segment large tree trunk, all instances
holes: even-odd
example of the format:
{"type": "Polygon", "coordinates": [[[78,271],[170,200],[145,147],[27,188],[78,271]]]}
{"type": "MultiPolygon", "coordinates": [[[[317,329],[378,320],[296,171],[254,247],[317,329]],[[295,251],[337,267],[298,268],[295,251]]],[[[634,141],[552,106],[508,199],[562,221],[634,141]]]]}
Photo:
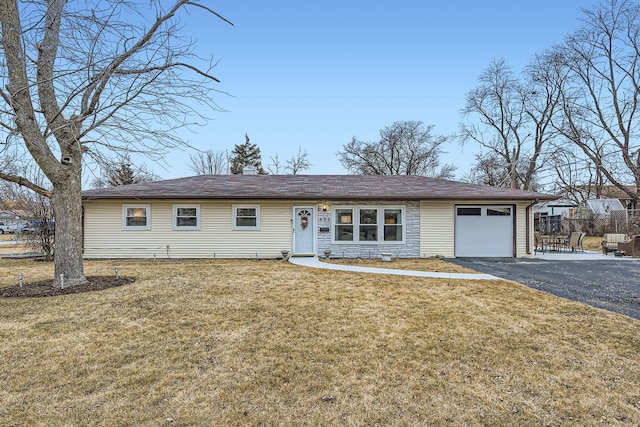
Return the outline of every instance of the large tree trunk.
{"type": "Polygon", "coordinates": [[[64,286],[71,286],[86,283],[83,267],[82,246],[82,210],[80,174],[71,173],[53,184],[52,202],[55,216],[55,250],[54,254],[55,274],[55,285],[60,286],[61,275],[64,275],[64,286]]]}

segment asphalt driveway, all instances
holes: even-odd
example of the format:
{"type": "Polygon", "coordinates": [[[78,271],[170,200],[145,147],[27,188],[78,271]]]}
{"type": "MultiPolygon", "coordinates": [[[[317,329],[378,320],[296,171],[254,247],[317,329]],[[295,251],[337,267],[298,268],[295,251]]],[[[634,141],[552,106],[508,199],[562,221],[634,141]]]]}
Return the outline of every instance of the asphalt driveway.
{"type": "Polygon", "coordinates": [[[484,273],[515,281],[534,288],[571,300],[585,303],[595,307],[626,315],[640,320],[640,260],[617,260],[610,259],[594,260],[559,260],[537,259],[485,258],[459,258],[447,260],[457,264],[484,273]]]}

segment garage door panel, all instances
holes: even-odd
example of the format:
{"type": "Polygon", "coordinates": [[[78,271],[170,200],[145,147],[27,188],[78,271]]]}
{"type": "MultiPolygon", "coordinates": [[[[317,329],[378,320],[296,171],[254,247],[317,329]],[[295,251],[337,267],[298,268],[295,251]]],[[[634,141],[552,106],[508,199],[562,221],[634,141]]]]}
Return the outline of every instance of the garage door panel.
{"type": "Polygon", "coordinates": [[[513,224],[514,207],[509,205],[481,206],[463,206],[457,205],[456,210],[455,235],[455,257],[513,257],[513,250],[514,229],[513,224]]]}

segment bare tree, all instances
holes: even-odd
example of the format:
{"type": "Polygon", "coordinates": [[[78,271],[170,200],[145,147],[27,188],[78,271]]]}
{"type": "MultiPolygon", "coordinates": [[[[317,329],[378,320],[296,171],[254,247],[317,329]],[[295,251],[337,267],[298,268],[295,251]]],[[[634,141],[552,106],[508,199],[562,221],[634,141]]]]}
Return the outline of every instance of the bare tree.
{"type": "Polygon", "coordinates": [[[51,199],[56,218],[55,281],[63,274],[67,285],[85,283],[82,256],[82,214],[81,191],[83,155],[100,157],[101,150],[141,152],[160,159],[168,149],[184,143],[175,130],[208,119],[201,112],[203,103],[211,112],[218,108],[213,101],[213,83],[218,81],[212,74],[213,60],[204,61],[195,55],[191,41],[185,37],[179,18],[188,8],[225,20],[220,15],[196,0],[175,0],[169,5],[159,0],[135,3],[129,0],[74,2],[63,0],[43,2],[22,2],[6,0],[0,2],[0,59],[0,125],[8,135],[4,146],[19,147],[31,156],[51,184],[50,188],[39,185],[22,176],[0,172],[0,178],[19,184],[51,199]]]}
{"type": "Polygon", "coordinates": [[[229,153],[225,150],[218,150],[208,149],[191,155],[190,156],[190,160],[189,169],[196,175],[214,175],[229,174],[229,153]]]}
{"type": "Polygon", "coordinates": [[[308,159],[308,152],[299,147],[297,153],[293,155],[288,159],[286,160],[284,166],[277,152],[274,156],[270,156],[270,162],[266,169],[269,174],[278,175],[281,173],[292,175],[296,175],[305,170],[309,169],[311,165],[308,159]]]}
{"type": "Polygon", "coordinates": [[[425,126],[421,121],[398,121],[380,130],[380,140],[376,142],[363,142],[353,136],[352,141],[343,146],[343,151],[337,153],[343,166],[351,173],[370,175],[419,175],[447,179],[452,178],[455,170],[455,166],[448,164],[440,165],[440,157],[442,150],[442,146],[447,140],[447,136],[432,136],[433,125],[425,126]]]}
{"type": "Polygon", "coordinates": [[[503,187],[505,186],[505,182],[510,182],[511,177],[509,172],[509,168],[505,165],[503,158],[493,153],[489,153],[487,154],[479,154],[475,155],[475,163],[471,169],[466,175],[462,177],[462,181],[483,185],[503,187]]]}
{"type": "MultiPolygon", "coordinates": [[[[555,134],[551,121],[559,105],[559,90],[555,79],[556,75],[549,67],[546,57],[540,56],[527,68],[524,81],[518,80],[504,60],[493,61],[479,77],[477,87],[468,93],[463,113],[468,117],[472,116],[477,119],[477,123],[463,122],[460,126],[462,142],[474,142],[488,152],[478,160],[487,160],[495,166],[503,168],[503,171],[493,173],[502,176],[508,176],[508,180],[499,185],[513,188],[532,189],[535,179],[535,175],[544,162],[545,147],[555,134]]],[[[487,163],[478,165],[482,170],[487,163]]]]}
{"type": "Polygon", "coordinates": [[[580,149],[595,168],[597,177],[600,173],[613,185],[626,193],[636,206],[640,197],[640,7],[636,1],[620,0],[611,0],[590,10],[584,10],[583,27],[568,37],[564,43],[555,48],[557,61],[563,65],[568,77],[562,87],[563,118],[556,122],[557,129],[580,149]]]}
{"type": "Polygon", "coordinates": [[[602,174],[597,169],[593,167],[593,163],[583,157],[579,148],[570,144],[566,144],[563,146],[558,146],[549,160],[550,169],[546,171],[555,177],[554,188],[554,194],[560,194],[567,199],[574,201],[578,205],[591,198],[599,198],[602,193],[604,182],[602,174]]]}
{"type": "Polygon", "coordinates": [[[290,158],[286,161],[286,166],[285,170],[292,175],[296,175],[310,168],[311,164],[309,161],[307,151],[299,147],[297,153],[290,158]]]}
{"type": "Polygon", "coordinates": [[[282,163],[279,158],[279,154],[275,153],[274,155],[269,157],[270,163],[267,165],[266,170],[268,174],[275,175],[279,175],[282,170],[283,172],[283,167],[282,163]]]}
{"type": "MultiPolygon", "coordinates": [[[[46,260],[51,260],[54,252],[54,240],[55,219],[50,198],[31,191],[13,182],[0,180],[0,208],[13,214],[18,218],[28,223],[27,232],[16,228],[16,237],[23,241],[31,249],[43,254],[46,260]]],[[[18,169],[23,176],[28,176],[30,181],[46,187],[46,180],[40,170],[33,166],[22,166],[18,169]]],[[[17,169],[14,163],[14,167],[2,170],[10,170],[14,174],[17,169]]]]}

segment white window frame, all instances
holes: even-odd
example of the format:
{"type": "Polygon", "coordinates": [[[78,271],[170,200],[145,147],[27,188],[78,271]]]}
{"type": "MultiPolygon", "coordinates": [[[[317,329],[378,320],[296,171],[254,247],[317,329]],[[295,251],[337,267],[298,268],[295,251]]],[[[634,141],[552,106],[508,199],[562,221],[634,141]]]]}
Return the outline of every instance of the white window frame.
{"type": "Polygon", "coordinates": [[[348,209],[352,211],[352,223],[354,240],[336,240],[336,226],[337,224],[332,216],[331,237],[332,244],[343,245],[347,244],[356,245],[395,245],[406,244],[406,206],[398,205],[337,205],[333,207],[334,211],[341,209],[348,209]],[[377,233],[378,239],[374,241],[363,241],[359,240],[360,236],[360,209],[377,209],[377,233]],[[401,214],[402,240],[384,240],[385,223],[384,222],[384,210],[400,210],[401,214]]]}
{"type": "Polygon", "coordinates": [[[196,204],[180,204],[178,205],[173,205],[172,212],[173,210],[172,219],[172,229],[177,231],[188,230],[201,230],[201,209],[200,205],[196,204]],[[178,214],[178,209],[196,209],[196,226],[181,226],[177,224],[178,214]]]}
{"type": "Polygon", "coordinates": [[[122,206],[122,230],[151,230],[151,204],[126,204],[122,206]],[[127,225],[127,210],[130,209],[141,209],[139,208],[145,209],[146,217],[146,225],[142,226],[127,225]]]}
{"type": "Polygon", "coordinates": [[[260,205],[232,205],[232,230],[260,230],[260,205]],[[237,220],[238,216],[237,215],[238,209],[255,209],[256,213],[256,226],[237,226],[237,220]]]}

